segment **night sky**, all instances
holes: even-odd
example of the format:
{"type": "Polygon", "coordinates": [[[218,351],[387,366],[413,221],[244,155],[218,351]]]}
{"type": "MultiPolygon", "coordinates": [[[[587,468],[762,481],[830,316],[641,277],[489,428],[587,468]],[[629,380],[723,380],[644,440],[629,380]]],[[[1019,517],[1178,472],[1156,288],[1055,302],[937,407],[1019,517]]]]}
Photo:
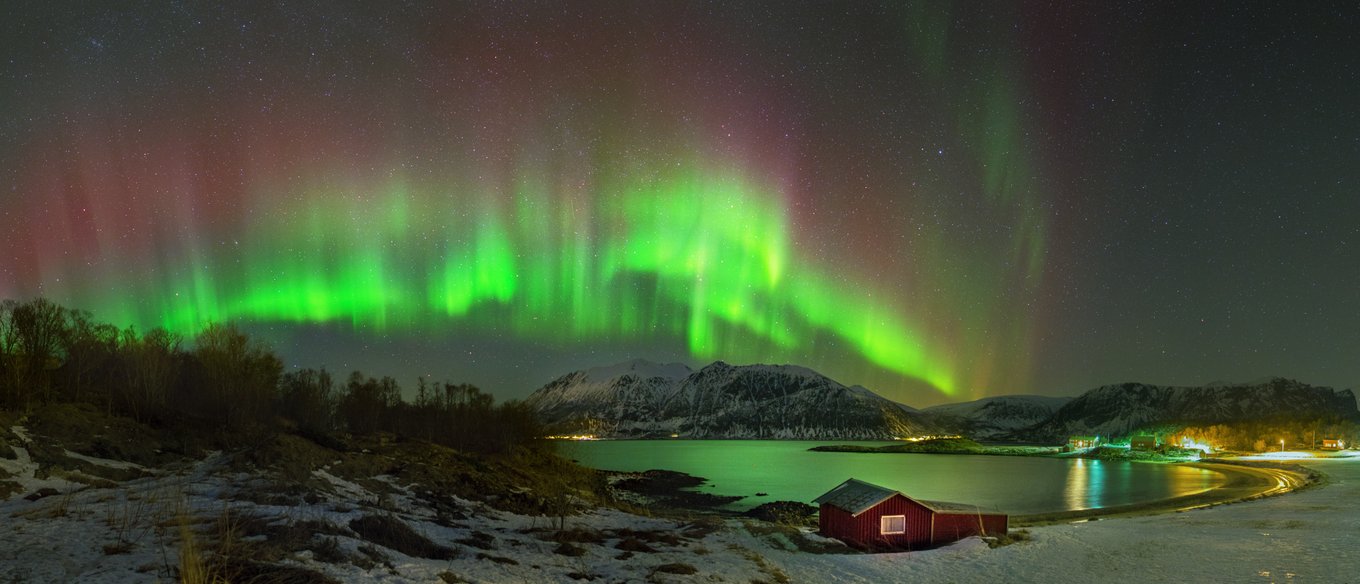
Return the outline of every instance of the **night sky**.
{"type": "Polygon", "coordinates": [[[393,376],[409,387],[418,375],[477,384],[503,398],[521,397],[562,372],[639,357],[660,361],[800,364],[916,406],[1009,393],[1067,394],[1123,380],[1187,385],[1279,375],[1336,387],[1360,387],[1360,14],[1354,3],[1034,3],[700,2],[534,3],[285,2],[271,8],[253,3],[10,3],[0,36],[0,299],[42,296],[117,324],[167,328],[188,338],[207,322],[234,321],[271,343],[289,364],[393,376]]]}

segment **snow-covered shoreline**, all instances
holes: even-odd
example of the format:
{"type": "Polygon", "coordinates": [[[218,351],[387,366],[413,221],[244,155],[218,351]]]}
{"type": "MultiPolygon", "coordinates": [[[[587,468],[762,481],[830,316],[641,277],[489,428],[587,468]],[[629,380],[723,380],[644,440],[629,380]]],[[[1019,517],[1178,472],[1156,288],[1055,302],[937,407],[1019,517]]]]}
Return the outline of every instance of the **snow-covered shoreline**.
{"type": "MultiPolygon", "coordinates": [[[[316,476],[327,485],[322,497],[282,505],[247,495],[262,482],[260,477],[231,469],[218,454],[180,471],[129,481],[112,488],[83,488],[67,482],[63,494],[29,501],[18,495],[0,503],[0,582],[159,582],[173,580],[180,539],[164,526],[185,513],[199,519],[199,538],[214,538],[211,525],[225,517],[277,526],[326,525],[329,533],[311,534],[312,547],[286,555],[278,563],[310,570],[338,582],[638,582],[1030,582],[1349,582],[1360,567],[1348,539],[1360,530],[1360,514],[1353,513],[1353,501],[1360,500],[1360,459],[1313,459],[1294,461],[1328,475],[1325,486],[1251,502],[1181,512],[1030,527],[1028,540],[993,549],[977,537],[931,551],[860,555],[805,530],[740,519],[647,517],[604,508],[564,518],[519,515],[491,509],[480,503],[457,500],[465,512],[452,519],[384,476],[397,494],[384,494],[318,469],[316,476]],[[400,519],[416,533],[451,551],[439,559],[413,557],[378,544],[345,527],[373,514],[400,519]]],[[[16,472],[30,462],[6,461],[16,472]]]]}
{"type": "Polygon", "coordinates": [[[898,581],[927,582],[1304,582],[1356,582],[1360,558],[1352,549],[1352,537],[1360,531],[1360,513],[1355,513],[1355,501],[1360,500],[1360,459],[1312,459],[1297,461],[1329,477],[1323,486],[1249,502],[1182,512],[1030,528],[1031,541],[992,550],[973,539],[950,547],[922,552],[841,557],[831,560],[773,553],[770,559],[808,582],[828,581],[862,583],[898,581]]]}

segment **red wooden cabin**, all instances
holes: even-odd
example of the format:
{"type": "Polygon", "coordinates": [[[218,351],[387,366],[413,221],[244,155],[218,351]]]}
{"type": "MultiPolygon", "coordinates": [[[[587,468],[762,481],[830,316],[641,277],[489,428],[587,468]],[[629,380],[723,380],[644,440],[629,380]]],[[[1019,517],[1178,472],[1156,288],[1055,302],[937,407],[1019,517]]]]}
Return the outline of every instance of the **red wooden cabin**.
{"type": "Polygon", "coordinates": [[[900,492],[851,478],[816,499],[820,507],[819,528],[821,535],[836,538],[859,548],[922,549],[950,543],[974,535],[993,536],[1006,534],[1008,526],[1008,515],[984,511],[974,505],[918,500],[908,497],[900,492]]]}

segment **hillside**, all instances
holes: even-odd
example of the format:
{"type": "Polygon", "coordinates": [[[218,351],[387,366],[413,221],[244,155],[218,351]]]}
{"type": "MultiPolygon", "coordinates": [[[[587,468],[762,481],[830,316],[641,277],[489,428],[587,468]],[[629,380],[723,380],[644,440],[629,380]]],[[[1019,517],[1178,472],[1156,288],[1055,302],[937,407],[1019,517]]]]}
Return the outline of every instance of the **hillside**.
{"type": "Polygon", "coordinates": [[[640,360],[618,365],[575,372],[562,376],[533,393],[526,402],[550,428],[560,433],[586,433],[611,437],[679,436],[689,438],[843,439],[882,440],[937,432],[938,427],[918,411],[882,397],[862,387],[848,387],[811,370],[789,365],[760,365],[734,366],[718,361],[694,372],[681,365],[660,365],[640,360]]]}
{"type": "Polygon", "coordinates": [[[592,368],[565,375],[551,382],[531,395],[528,401],[542,419],[558,421],[584,417],[606,420],[642,420],[664,410],[675,386],[694,371],[682,364],[658,364],[639,359],[605,367],[592,368]]]}
{"type": "MultiPolygon", "coordinates": [[[[308,436],[285,431],[261,434],[249,448],[204,451],[178,441],[184,434],[109,415],[87,404],[43,406],[23,417],[0,409],[0,582],[265,582],[323,584],[370,582],[656,582],[655,574],[771,581],[776,571],[746,548],[753,538],[740,522],[717,519],[669,519],[646,495],[629,494],[648,510],[645,517],[616,509],[614,496],[628,486],[608,486],[607,475],[530,448],[503,454],[477,454],[390,434],[308,436]]],[[[788,534],[796,544],[843,551],[841,544],[796,532],[788,534]]],[[[630,482],[648,479],[648,473],[634,473],[630,482]]]]}
{"type": "Polygon", "coordinates": [[[936,423],[954,433],[984,440],[1002,438],[1017,431],[1045,422],[1060,408],[1074,398],[1031,395],[1011,395],[985,398],[973,401],[934,406],[921,411],[936,423]]]}
{"type": "Polygon", "coordinates": [[[719,361],[696,371],[684,365],[633,361],[569,373],[536,390],[525,402],[553,432],[620,438],[649,437],[880,440],[910,436],[955,434],[981,440],[1013,440],[1057,443],[1074,434],[1122,437],[1141,432],[1182,433],[1215,437],[1215,442],[1248,449],[1264,431],[1299,436],[1304,424],[1316,431],[1347,434],[1359,418],[1354,393],[1277,378],[1248,383],[1184,387],[1129,383],[1100,386],[1074,398],[1032,395],[998,396],[918,410],[886,399],[860,386],[848,387],[803,367],[762,365],[733,366],[719,361]]]}
{"type": "Polygon", "coordinates": [[[1048,420],[1015,433],[1031,439],[1058,440],[1073,434],[1092,434],[1106,436],[1125,436],[1134,432],[1160,428],[1203,427],[1217,425],[1243,426],[1248,425],[1296,424],[1315,421],[1354,422],[1358,416],[1355,397],[1352,391],[1313,386],[1293,380],[1275,378],[1255,383],[1198,387],[1179,387],[1129,383],[1109,385],[1090,390],[1059,408],[1048,420]]]}

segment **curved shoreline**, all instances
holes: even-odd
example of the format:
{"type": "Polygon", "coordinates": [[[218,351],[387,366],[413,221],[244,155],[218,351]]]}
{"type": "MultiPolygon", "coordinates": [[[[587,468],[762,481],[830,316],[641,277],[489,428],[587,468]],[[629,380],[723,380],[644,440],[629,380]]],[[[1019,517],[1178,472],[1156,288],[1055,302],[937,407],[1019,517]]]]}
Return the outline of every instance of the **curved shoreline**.
{"type": "Polygon", "coordinates": [[[1196,462],[1183,465],[1219,472],[1226,476],[1226,483],[1202,492],[1161,500],[1102,508],[1011,516],[1011,527],[1026,527],[1123,517],[1133,517],[1185,511],[1253,500],[1283,494],[1320,483],[1323,475],[1295,465],[1259,465],[1242,462],[1196,462]]]}
{"type": "MultiPolygon", "coordinates": [[[[1243,461],[1176,463],[1176,464],[1214,471],[1224,475],[1225,481],[1219,485],[1201,492],[1164,499],[1108,507],[1010,516],[1010,527],[1019,528],[1116,518],[1135,517],[1187,511],[1259,499],[1282,494],[1325,483],[1325,476],[1315,470],[1292,464],[1243,461]]],[[[659,484],[635,491],[634,495],[642,495],[649,505],[659,505],[652,511],[663,513],[667,511],[725,516],[740,516],[745,513],[722,508],[723,501],[694,500],[689,497],[725,499],[729,498],[685,490],[689,483],[681,484],[671,480],[663,480],[659,484]]],[[[653,470],[636,473],[604,471],[622,476],[639,478],[652,474],[664,479],[671,476],[701,482],[705,479],[674,471],[653,470]]]]}

